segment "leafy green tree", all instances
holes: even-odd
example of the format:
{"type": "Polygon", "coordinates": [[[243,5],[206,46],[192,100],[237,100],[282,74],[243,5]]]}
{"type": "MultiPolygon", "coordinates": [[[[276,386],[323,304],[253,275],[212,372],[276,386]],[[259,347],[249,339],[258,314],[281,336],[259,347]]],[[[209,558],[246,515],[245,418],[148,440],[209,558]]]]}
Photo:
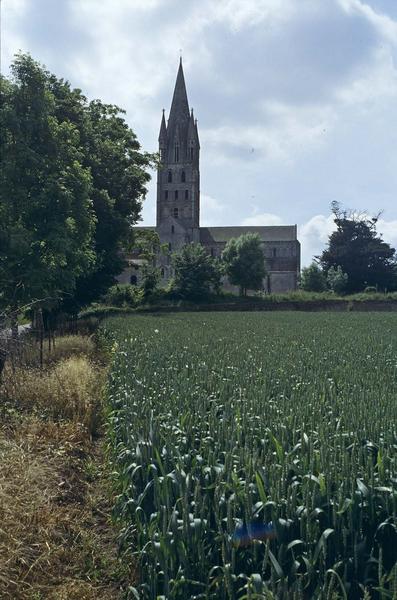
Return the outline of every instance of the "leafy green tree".
{"type": "Polygon", "coordinates": [[[175,292],[183,298],[190,299],[199,299],[205,297],[212,291],[219,291],[221,275],[221,271],[218,262],[209,255],[201,244],[191,243],[186,245],[179,252],[172,254],[172,262],[175,272],[174,279],[172,287],[175,292]]]}
{"type": "Polygon", "coordinates": [[[141,269],[141,273],[142,277],[140,287],[143,293],[143,299],[148,301],[152,295],[156,292],[160,279],[160,272],[159,268],[154,265],[150,263],[144,264],[141,269]]]}
{"type": "Polygon", "coordinates": [[[312,262],[310,266],[303,268],[301,273],[300,288],[305,291],[316,292],[324,292],[327,288],[327,282],[326,277],[320,266],[316,263],[312,262]]]}
{"type": "Polygon", "coordinates": [[[89,102],[79,89],[72,89],[69,83],[52,75],[47,74],[51,91],[54,95],[56,115],[59,120],[73,123],[78,130],[80,135],[84,166],[89,168],[92,178],[92,197],[96,220],[96,225],[94,237],[96,258],[95,268],[77,280],[76,298],[77,304],[88,303],[95,299],[109,287],[125,266],[124,249],[131,244],[132,226],[138,222],[141,211],[142,201],[146,193],[146,185],[150,178],[147,169],[154,161],[154,156],[142,152],[136,136],[123,117],[124,111],[114,105],[104,104],[98,100],[89,102]]]}
{"type": "Polygon", "coordinates": [[[2,291],[0,298],[3,307],[8,307],[15,316],[21,307],[35,300],[42,300],[41,306],[52,306],[62,295],[74,293],[77,279],[93,267],[95,256],[92,242],[96,219],[92,204],[92,179],[89,167],[84,164],[78,128],[69,121],[60,121],[56,116],[54,96],[49,88],[47,73],[29,56],[18,55],[11,68],[12,74],[11,79],[1,78],[0,136],[2,167],[0,171],[0,276],[2,291]]]}
{"type": "Polygon", "coordinates": [[[25,303],[39,297],[63,297],[64,309],[75,310],[80,306],[100,297],[115,281],[115,276],[121,272],[125,264],[123,251],[131,235],[132,227],[138,220],[149,177],[147,170],[153,157],[142,152],[135,135],[123,118],[123,112],[117,107],[96,101],[88,102],[79,89],[72,89],[69,83],[51,74],[28,55],[19,54],[14,61],[11,79],[2,78],[1,134],[1,152],[3,160],[0,183],[0,275],[7,287],[2,293],[1,300],[3,304],[25,303]]]}
{"type": "Polygon", "coordinates": [[[146,302],[154,295],[157,290],[160,279],[160,270],[156,265],[156,258],[162,250],[159,236],[155,229],[147,228],[137,229],[132,234],[129,244],[129,248],[133,253],[146,262],[141,266],[140,271],[141,278],[140,287],[142,291],[143,298],[146,302]]]}
{"type": "Polygon", "coordinates": [[[342,271],[341,267],[339,266],[336,268],[332,267],[328,270],[327,277],[327,283],[329,287],[334,293],[338,294],[342,294],[346,291],[348,283],[348,275],[342,271]]]}
{"type": "Polygon", "coordinates": [[[225,272],[228,277],[231,284],[239,286],[241,295],[246,295],[248,290],[258,290],[263,288],[263,279],[266,275],[266,271],[264,261],[264,255],[262,250],[260,237],[256,234],[249,233],[229,240],[222,254],[222,259],[225,264],[225,272]]]}
{"type": "Polygon", "coordinates": [[[129,249],[138,254],[139,258],[144,259],[149,263],[153,265],[155,264],[157,255],[161,252],[161,247],[159,235],[155,229],[147,228],[138,229],[138,227],[135,231],[131,232],[131,238],[129,242],[129,249]]]}
{"type": "Polygon", "coordinates": [[[377,234],[377,225],[379,216],[371,217],[364,213],[359,214],[342,210],[338,203],[332,203],[332,209],[337,230],[330,235],[328,246],[319,257],[320,263],[326,272],[332,267],[336,268],[340,266],[342,271],[347,274],[348,278],[346,292],[359,292],[369,286],[374,286],[381,290],[392,290],[397,288],[396,251],[377,234]]]}

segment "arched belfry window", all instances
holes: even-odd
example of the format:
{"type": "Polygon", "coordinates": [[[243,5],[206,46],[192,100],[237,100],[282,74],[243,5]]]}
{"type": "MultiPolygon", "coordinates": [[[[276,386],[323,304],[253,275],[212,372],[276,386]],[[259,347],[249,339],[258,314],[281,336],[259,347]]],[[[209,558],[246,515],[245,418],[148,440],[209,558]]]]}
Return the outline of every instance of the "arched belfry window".
{"type": "Polygon", "coordinates": [[[168,183],[172,183],[172,172],[170,171],[168,171],[168,183]]]}
{"type": "Polygon", "coordinates": [[[185,171],[182,171],[181,176],[181,182],[184,183],[186,182],[186,176],[185,171]]]}
{"type": "Polygon", "coordinates": [[[174,150],[174,160],[175,162],[179,162],[179,142],[176,141],[175,143],[174,150]]]}
{"type": "Polygon", "coordinates": [[[189,190],[185,190],[185,200],[188,200],[189,198],[189,190]]]}

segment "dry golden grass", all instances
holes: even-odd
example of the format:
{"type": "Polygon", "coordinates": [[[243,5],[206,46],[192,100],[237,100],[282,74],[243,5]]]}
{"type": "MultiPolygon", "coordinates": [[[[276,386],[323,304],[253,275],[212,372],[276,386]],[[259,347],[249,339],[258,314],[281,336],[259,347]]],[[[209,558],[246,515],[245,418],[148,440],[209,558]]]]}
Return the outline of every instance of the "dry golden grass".
{"type": "Polygon", "coordinates": [[[46,344],[44,347],[44,359],[51,362],[58,361],[67,357],[81,355],[90,356],[94,356],[96,352],[94,341],[92,336],[74,335],[68,335],[56,339],[56,345],[49,352],[46,344]]]}
{"type": "Polygon", "coordinates": [[[32,367],[18,367],[14,370],[8,365],[3,374],[3,379],[0,389],[0,394],[14,406],[23,411],[34,411],[48,418],[59,420],[65,419],[83,424],[91,435],[96,435],[100,423],[102,391],[104,380],[104,369],[94,364],[84,355],[66,358],[44,370],[32,367]]]}
{"type": "MultiPolygon", "coordinates": [[[[44,340],[43,347],[43,360],[46,365],[57,362],[66,358],[79,356],[83,355],[92,358],[96,357],[97,352],[93,336],[75,335],[66,335],[61,337],[57,337],[55,341],[55,346],[51,345],[51,349],[49,349],[47,339],[44,340]]],[[[39,346],[37,341],[32,337],[26,337],[20,345],[19,351],[23,362],[32,366],[37,366],[39,363],[39,346]]]]}
{"type": "Polygon", "coordinates": [[[120,591],[132,576],[117,558],[115,538],[117,534],[111,523],[111,503],[106,463],[103,450],[103,440],[92,435],[100,433],[102,410],[102,390],[106,374],[106,368],[91,361],[96,352],[92,340],[81,336],[67,336],[57,342],[58,362],[53,362],[53,353],[43,370],[30,366],[6,367],[0,389],[0,600],[114,600],[120,597],[120,591]]]}
{"type": "Polygon", "coordinates": [[[112,532],[109,520],[110,509],[103,483],[98,482],[99,471],[93,476],[93,463],[98,471],[102,460],[100,455],[93,456],[93,447],[81,425],[70,423],[44,423],[36,418],[29,418],[16,427],[3,428],[0,437],[0,459],[2,466],[0,476],[0,598],[5,599],[37,600],[43,598],[64,599],[83,598],[89,600],[99,598],[106,600],[119,598],[118,587],[124,576],[116,555],[112,532]],[[88,473],[85,465],[89,456],[91,467],[88,473]]]}

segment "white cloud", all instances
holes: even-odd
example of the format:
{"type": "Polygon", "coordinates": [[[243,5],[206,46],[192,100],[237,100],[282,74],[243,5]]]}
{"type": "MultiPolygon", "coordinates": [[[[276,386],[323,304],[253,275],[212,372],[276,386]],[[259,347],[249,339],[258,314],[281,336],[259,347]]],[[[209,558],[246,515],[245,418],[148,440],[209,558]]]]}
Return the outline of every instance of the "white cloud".
{"type": "Polygon", "coordinates": [[[381,234],[383,239],[393,247],[397,250],[397,220],[387,221],[382,218],[378,220],[377,227],[377,231],[381,234]]]}
{"type": "Polygon", "coordinates": [[[248,27],[267,22],[272,25],[280,23],[290,18],[298,9],[296,2],[293,0],[244,0],[244,3],[239,0],[220,0],[207,2],[207,8],[212,17],[222,22],[227,22],[234,32],[244,27],[248,27]]]}
{"type": "Polygon", "coordinates": [[[314,256],[319,255],[327,244],[329,236],[335,229],[334,219],[333,215],[326,216],[321,214],[313,217],[298,227],[298,238],[301,244],[301,260],[302,266],[306,266],[312,262],[314,256]]]}
{"type": "Polygon", "coordinates": [[[207,150],[217,162],[223,162],[230,159],[232,154],[238,160],[245,158],[236,151],[245,152],[245,157],[251,160],[262,159],[264,154],[266,160],[287,161],[293,161],[297,154],[310,150],[324,142],[324,134],[334,126],[336,116],[333,110],[327,107],[295,107],[275,102],[262,102],[263,123],[255,125],[225,125],[215,128],[201,130],[201,137],[205,143],[207,150]]]}
{"type": "Polygon", "coordinates": [[[353,105],[359,108],[369,104],[373,105],[375,101],[390,98],[397,98],[397,70],[394,64],[393,58],[388,50],[384,47],[380,47],[374,52],[372,61],[357,73],[356,77],[352,79],[349,83],[342,88],[336,91],[335,97],[343,103],[347,105],[353,105]]]}
{"type": "Polygon", "coordinates": [[[23,18],[28,6],[28,0],[5,0],[4,5],[1,6],[1,54],[2,72],[4,72],[11,62],[14,54],[19,50],[24,48],[24,40],[22,35],[20,34],[18,26],[23,18]]]}
{"type": "Polygon", "coordinates": [[[388,16],[375,11],[369,4],[360,0],[338,0],[338,2],[347,13],[360,15],[367,19],[378,31],[383,37],[394,44],[397,44],[397,22],[388,16]]]}

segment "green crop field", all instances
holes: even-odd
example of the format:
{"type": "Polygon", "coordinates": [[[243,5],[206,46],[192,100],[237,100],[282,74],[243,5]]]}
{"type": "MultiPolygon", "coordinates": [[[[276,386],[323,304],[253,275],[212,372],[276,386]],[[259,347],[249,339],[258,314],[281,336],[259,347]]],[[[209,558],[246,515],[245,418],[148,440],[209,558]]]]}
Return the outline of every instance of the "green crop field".
{"type": "Polygon", "coordinates": [[[116,511],[124,525],[122,539],[126,553],[135,553],[141,577],[129,597],[182,599],[335,598],[397,598],[397,496],[396,481],[397,415],[397,314],[373,313],[196,313],[132,316],[107,320],[102,331],[112,345],[112,364],[109,382],[109,428],[120,492],[116,511]]]}

